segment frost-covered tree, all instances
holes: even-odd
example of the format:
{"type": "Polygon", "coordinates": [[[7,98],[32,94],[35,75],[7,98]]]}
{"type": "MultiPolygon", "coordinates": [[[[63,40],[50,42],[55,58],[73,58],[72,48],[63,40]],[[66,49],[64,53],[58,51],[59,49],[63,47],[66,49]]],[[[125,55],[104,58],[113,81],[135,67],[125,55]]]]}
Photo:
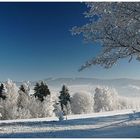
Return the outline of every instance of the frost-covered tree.
{"type": "Polygon", "coordinates": [[[106,87],[99,87],[95,89],[94,100],[94,111],[96,112],[105,111],[109,111],[118,109],[118,95],[115,89],[113,89],[106,87]]]}
{"type": "Polygon", "coordinates": [[[30,97],[26,94],[26,90],[25,89],[27,88],[23,89],[23,87],[24,83],[20,88],[20,91],[14,82],[11,81],[13,80],[9,80],[5,83],[4,87],[5,85],[5,93],[7,98],[4,100],[0,101],[0,103],[2,107],[1,109],[2,119],[21,119],[30,118],[32,117],[28,108],[29,106],[30,101],[30,97]]]}
{"type": "Polygon", "coordinates": [[[8,80],[5,84],[5,89],[6,97],[8,97],[4,100],[0,102],[1,106],[3,107],[2,110],[2,114],[1,112],[2,116],[2,119],[16,119],[18,117],[17,108],[18,91],[18,87],[16,85],[12,80],[8,80]]]}
{"type": "Polygon", "coordinates": [[[28,108],[33,119],[34,118],[38,118],[42,117],[41,103],[41,101],[36,98],[34,97],[36,96],[31,96],[28,108]]]}
{"type": "Polygon", "coordinates": [[[39,100],[42,101],[44,100],[44,96],[45,97],[48,95],[50,95],[50,92],[47,85],[46,86],[46,82],[45,84],[42,80],[41,83],[36,83],[35,87],[34,88],[35,93],[34,94],[35,97],[38,97],[39,100]]]}
{"type": "Polygon", "coordinates": [[[110,68],[114,64],[120,59],[125,58],[129,58],[129,61],[131,61],[133,57],[140,61],[140,8],[140,3],[138,2],[91,2],[86,4],[88,8],[88,12],[85,12],[85,18],[89,18],[89,22],[81,27],[73,27],[72,32],[72,34],[76,35],[77,34],[82,34],[84,38],[85,41],[90,42],[95,42],[93,43],[99,42],[102,46],[102,50],[100,54],[94,58],[86,62],[80,69],[81,70],[88,67],[92,65],[100,65],[106,68],[110,68]]]}
{"type": "Polygon", "coordinates": [[[28,87],[26,83],[25,83],[21,85],[18,92],[19,93],[17,101],[17,107],[22,109],[23,108],[28,108],[28,107],[30,100],[29,91],[28,87]]]}
{"type": "Polygon", "coordinates": [[[37,118],[50,117],[54,116],[54,102],[51,95],[46,96],[48,97],[44,97],[44,100],[42,101],[39,100],[33,96],[30,98],[30,102],[29,103],[28,108],[32,117],[33,118],[37,118]]]}
{"type": "Polygon", "coordinates": [[[83,92],[80,92],[76,93],[72,96],[71,101],[71,107],[72,113],[77,114],[84,114],[93,112],[93,108],[94,104],[93,96],[89,93],[83,92]]]}
{"type": "Polygon", "coordinates": [[[50,117],[54,116],[54,102],[51,95],[48,95],[48,96],[44,98],[43,102],[41,102],[42,106],[42,108],[40,108],[42,111],[42,117],[50,117]]]}
{"type": "Polygon", "coordinates": [[[63,84],[62,89],[60,92],[59,100],[61,107],[61,108],[65,115],[70,114],[70,96],[68,88],[67,88],[65,84],[64,86],[63,84]]]}
{"type": "Polygon", "coordinates": [[[17,112],[18,110],[17,114],[18,112],[18,117],[19,119],[23,119],[32,118],[29,108],[31,100],[31,98],[29,94],[30,90],[30,84],[29,82],[25,82],[19,87],[18,94],[19,94],[17,100],[17,110],[18,108],[17,112]]]}

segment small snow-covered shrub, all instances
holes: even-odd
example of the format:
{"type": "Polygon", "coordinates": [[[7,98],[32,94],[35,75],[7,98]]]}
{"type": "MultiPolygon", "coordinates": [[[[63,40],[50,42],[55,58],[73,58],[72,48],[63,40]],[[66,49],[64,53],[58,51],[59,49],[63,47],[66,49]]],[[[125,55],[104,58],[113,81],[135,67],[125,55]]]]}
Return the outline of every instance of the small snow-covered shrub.
{"type": "Polygon", "coordinates": [[[78,92],[74,94],[71,99],[71,107],[72,113],[77,114],[84,114],[93,112],[93,108],[94,102],[93,97],[90,93],[82,92],[78,92]]]}
{"type": "Polygon", "coordinates": [[[95,89],[94,100],[94,111],[96,112],[105,111],[109,111],[114,110],[118,108],[118,95],[115,89],[113,89],[106,87],[100,87],[95,89]]]}
{"type": "Polygon", "coordinates": [[[60,121],[64,120],[64,115],[60,105],[61,104],[56,102],[54,105],[54,112],[56,116],[59,120],[60,121]]]}
{"type": "Polygon", "coordinates": [[[130,108],[129,105],[127,97],[123,97],[119,96],[119,100],[117,101],[119,101],[119,105],[118,109],[120,110],[121,109],[129,109],[130,108]]]}

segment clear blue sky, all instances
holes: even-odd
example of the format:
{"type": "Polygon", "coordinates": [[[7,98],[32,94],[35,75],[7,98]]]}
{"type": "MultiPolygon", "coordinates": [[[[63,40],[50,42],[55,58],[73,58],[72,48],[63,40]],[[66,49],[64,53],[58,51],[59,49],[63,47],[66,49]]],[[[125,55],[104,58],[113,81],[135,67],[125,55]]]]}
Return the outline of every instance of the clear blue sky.
{"type": "Polygon", "coordinates": [[[85,70],[79,73],[77,70],[85,61],[95,56],[99,53],[99,49],[96,44],[84,44],[81,36],[72,36],[69,30],[76,25],[84,25],[88,20],[84,18],[83,13],[86,9],[85,3],[31,3],[27,3],[0,3],[0,80],[5,80],[9,78],[20,81],[21,80],[37,80],[46,78],[51,77],[57,78],[58,77],[80,77],[103,78],[117,78],[121,77],[130,78],[140,78],[140,71],[139,73],[140,66],[140,62],[134,61],[131,63],[127,63],[127,61],[123,60],[116,66],[108,70],[104,69],[100,67],[94,67],[85,70]]]}

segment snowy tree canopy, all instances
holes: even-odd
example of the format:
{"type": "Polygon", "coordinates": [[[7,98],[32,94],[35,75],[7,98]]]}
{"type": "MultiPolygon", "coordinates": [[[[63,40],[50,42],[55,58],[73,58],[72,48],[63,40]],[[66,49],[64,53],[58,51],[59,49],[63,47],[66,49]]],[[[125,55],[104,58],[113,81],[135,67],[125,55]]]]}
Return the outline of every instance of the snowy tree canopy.
{"type": "Polygon", "coordinates": [[[73,27],[72,29],[72,33],[73,35],[82,34],[84,38],[85,41],[90,42],[100,42],[102,46],[102,50],[100,54],[96,57],[91,60],[87,61],[79,70],[82,70],[92,65],[100,65],[106,68],[110,68],[111,67],[120,59],[124,58],[128,58],[130,63],[133,57],[137,59],[138,60],[140,60],[140,39],[139,41],[140,35],[140,3],[138,2],[92,2],[86,4],[88,8],[88,12],[85,12],[85,17],[89,19],[89,23],[86,24],[81,27],[73,27]]]}
{"type": "Polygon", "coordinates": [[[94,101],[93,97],[90,93],[86,92],[78,92],[76,93],[75,93],[71,99],[71,108],[73,113],[76,114],[84,114],[93,112],[93,109],[94,101]]]}
{"type": "Polygon", "coordinates": [[[45,82],[41,81],[40,83],[36,83],[35,87],[34,88],[35,93],[34,94],[35,97],[39,97],[38,98],[41,102],[45,99],[43,98],[46,97],[48,95],[50,95],[50,90],[48,88],[47,84],[45,82]]]}
{"type": "Polygon", "coordinates": [[[0,104],[3,108],[2,108],[1,112],[2,116],[2,119],[16,119],[17,117],[17,106],[18,92],[18,88],[14,82],[12,80],[8,79],[9,80],[4,83],[5,89],[5,93],[7,98],[6,99],[1,101],[0,104]]]}
{"type": "Polygon", "coordinates": [[[95,89],[94,100],[94,108],[95,112],[106,111],[116,110],[117,109],[119,105],[118,104],[118,94],[116,90],[111,88],[105,87],[99,87],[95,89]]]}

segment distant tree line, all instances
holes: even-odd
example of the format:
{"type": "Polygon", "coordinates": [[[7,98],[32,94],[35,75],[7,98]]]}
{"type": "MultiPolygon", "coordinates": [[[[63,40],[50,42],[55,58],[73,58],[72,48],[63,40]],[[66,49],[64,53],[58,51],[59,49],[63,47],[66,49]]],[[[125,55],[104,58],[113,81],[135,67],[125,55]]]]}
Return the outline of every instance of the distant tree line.
{"type": "Polygon", "coordinates": [[[95,89],[93,93],[85,92],[81,92],[71,93],[66,85],[62,85],[61,91],[57,93],[58,94],[53,93],[49,90],[48,85],[44,82],[43,81],[39,82],[37,82],[32,88],[30,82],[25,82],[21,85],[18,88],[17,86],[13,81],[9,80],[4,83],[0,83],[0,108],[1,118],[2,120],[15,119],[37,118],[50,117],[55,116],[59,118],[59,120],[63,120],[65,115],[66,116],[66,120],[68,115],[73,114],[85,114],[95,112],[109,111],[113,110],[124,109],[133,109],[140,108],[140,102],[136,102],[134,103],[129,99],[128,98],[119,96],[116,90],[112,88],[104,87],[100,87],[100,86],[95,89]],[[33,92],[31,95],[31,90],[33,90],[33,92]]]}

